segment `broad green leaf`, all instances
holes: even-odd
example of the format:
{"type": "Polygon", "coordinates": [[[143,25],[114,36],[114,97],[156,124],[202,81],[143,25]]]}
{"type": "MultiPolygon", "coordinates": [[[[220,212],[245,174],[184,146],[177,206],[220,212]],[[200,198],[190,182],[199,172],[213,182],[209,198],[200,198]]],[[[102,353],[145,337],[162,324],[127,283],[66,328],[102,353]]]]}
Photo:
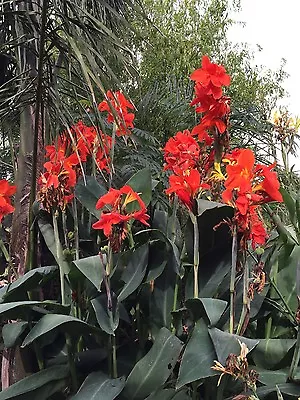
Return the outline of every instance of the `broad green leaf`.
{"type": "Polygon", "coordinates": [[[103,266],[101,258],[99,255],[97,255],[95,256],[88,257],[73,261],[75,265],[86,278],[99,290],[103,279],[104,264],[103,266]]]}
{"type": "Polygon", "coordinates": [[[99,198],[104,195],[108,191],[104,187],[100,185],[94,177],[90,176],[85,176],[85,182],[84,179],[80,179],[75,188],[75,193],[74,191],[76,197],[85,208],[93,215],[98,218],[100,217],[101,211],[96,209],[96,204],[99,198]]]}
{"type": "Polygon", "coordinates": [[[203,319],[197,321],[194,327],[193,331],[184,351],[181,362],[176,387],[178,389],[189,383],[211,376],[217,375],[217,372],[210,368],[214,365],[214,361],[216,358],[216,354],[212,342],[208,333],[208,329],[203,319]]]}
{"type": "Polygon", "coordinates": [[[201,204],[200,209],[200,213],[197,218],[199,231],[200,251],[200,257],[201,257],[210,252],[219,252],[226,253],[231,247],[231,240],[232,236],[229,227],[225,224],[220,224],[221,222],[232,218],[233,214],[233,208],[229,206],[200,199],[197,204],[201,204]],[[204,202],[205,206],[202,206],[204,202]]]}
{"type": "Polygon", "coordinates": [[[117,328],[119,324],[119,305],[117,300],[115,296],[112,296],[112,300],[111,311],[108,307],[107,294],[103,294],[92,300],[91,299],[91,303],[94,309],[97,320],[99,325],[102,330],[109,334],[113,334],[117,328]]]}
{"type": "Polygon", "coordinates": [[[125,378],[123,377],[115,379],[111,379],[100,371],[92,372],[85,380],[82,385],[79,389],[75,396],[70,397],[73,400],[114,400],[123,389],[125,384],[125,378]]]}
{"type": "Polygon", "coordinates": [[[144,278],[146,271],[148,263],[148,259],[149,247],[147,243],[134,250],[131,255],[129,259],[128,264],[122,274],[121,279],[125,284],[122,290],[118,296],[118,300],[121,302],[137,289],[142,282],[144,278]]]}
{"type": "Polygon", "coordinates": [[[2,329],[2,335],[4,343],[5,348],[10,348],[15,346],[18,339],[22,334],[28,326],[28,322],[24,321],[19,321],[21,322],[15,322],[9,323],[4,325],[2,329]]]}
{"type": "Polygon", "coordinates": [[[300,386],[296,384],[292,383],[284,383],[276,385],[275,382],[273,385],[260,387],[257,390],[257,394],[259,398],[259,399],[263,399],[268,395],[271,393],[275,392],[276,394],[278,388],[283,395],[285,395],[292,396],[287,398],[292,399],[298,399],[300,395],[300,386]]]}
{"type": "Polygon", "coordinates": [[[241,351],[241,347],[239,341],[242,343],[245,343],[250,352],[256,347],[259,342],[259,340],[250,339],[236,335],[228,333],[229,332],[224,332],[216,328],[209,328],[209,334],[213,343],[217,356],[218,361],[224,365],[229,354],[234,354],[239,355],[241,351]]]}
{"type": "Polygon", "coordinates": [[[96,328],[91,326],[79,319],[71,316],[66,315],[52,314],[48,314],[41,318],[25,338],[22,344],[22,347],[25,347],[37,340],[43,339],[43,341],[47,341],[49,339],[53,339],[54,335],[56,331],[68,333],[72,336],[77,337],[85,333],[97,332],[96,328]]]}
{"type": "Polygon", "coordinates": [[[150,242],[149,247],[148,269],[148,273],[145,281],[148,282],[157,278],[162,274],[167,263],[166,247],[166,243],[159,241],[161,240],[155,240],[150,242]]]}
{"type": "Polygon", "coordinates": [[[162,274],[155,280],[155,284],[150,298],[150,318],[152,330],[152,333],[155,334],[156,330],[162,327],[170,328],[172,320],[172,315],[174,299],[174,290],[176,282],[176,274],[173,269],[172,264],[171,266],[168,262],[162,274]]]}
{"type": "MultiPolygon", "coordinates": [[[[284,299],[286,303],[295,314],[297,309],[298,304],[297,299],[297,291],[297,270],[300,265],[300,246],[294,246],[293,250],[286,262],[285,267],[278,272],[276,277],[277,287],[279,291],[284,299]]],[[[277,296],[276,300],[279,298],[277,296]]]]}
{"type": "Polygon", "coordinates": [[[192,313],[195,321],[199,319],[204,316],[206,316],[208,320],[208,325],[212,326],[216,325],[227,307],[227,302],[219,299],[207,298],[195,298],[193,299],[188,299],[185,303],[186,306],[192,313]]]}
{"type": "MultiPolygon", "coordinates": [[[[59,267],[64,273],[66,276],[69,272],[69,266],[67,261],[63,259],[63,260],[59,259],[57,255],[57,244],[55,240],[54,234],[54,230],[52,225],[41,217],[38,220],[38,225],[41,232],[43,236],[47,246],[53,255],[59,267]]],[[[61,253],[63,253],[62,250],[61,248],[61,253]]]]}
{"type": "Polygon", "coordinates": [[[256,370],[259,374],[258,381],[263,384],[266,385],[271,386],[276,384],[285,383],[287,382],[288,377],[289,373],[289,369],[269,370],[263,369],[256,366],[251,366],[251,370],[252,369],[256,370]]]}
{"type": "Polygon", "coordinates": [[[228,208],[229,206],[225,204],[203,199],[196,199],[197,205],[197,211],[198,211],[197,215],[200,216],[205,212],[209,210],[221,208],[226,207],[228,208]]]}
{"type": "Polygon", "coordinates": [[[48,266],[44,267],[40,267],[32,270],[28,272],[24,275],[9,285],[8,289],[3,297],[4,302],[11,301],[24,300],[28,298],[27,291],[34,289],[41,286],[44,280],[48,279],[53,273],[58,271],[58,266],[48,266]]]}
{"type": "MultiPolygon", "coordinates": [[[[150,203],[152,196],[152,182],[151,173],[150,169],[146,168],[140,171],[139,171],[132,176],[126,183],[126,185],[129,185],[133,190],[139,194],[141,198],[144,202],[146,206],[147,207],[150,203]]],[[[132,206],[129,203],[126,209],[130,212],[131,212],[135,209],[135,205],[133,203],[132,206]]]]}
{"type": "Polygon", "coordinates": [[[16,302],[4,303],[0,304],[0,315],[8,319],[20,319],[27,320],[30,314],[34,312],[38,312],[42,314],[46,313],[46,310],[57,312],[57,313],[68,314],[71,306],[65,306],[53,301],[45,301],[41,302],[37,301],[22,301],[16,302]]]}
{"type": "Polygon", "coordinates": [[[282,195],[284,203],[287,209],[289,214],[290,220],[297,229],[296,207],[296,205],[295,200],[288,191],[281,186],[280,189],[280,191],[282,195]]]}
{"type": "Polygon", "coordinates": [[[136,364],[127,379],[124,391],[125,396],[131,400],[141,400],[151,394],[155,388],[160,387],[167,379],[170,375],[177,361],[182,348],[182,342],[168,330],[166,328],[162,328],[157,336],[153,345],[149,352],[136,364]]]}
{"type": "MultiPolygon", "coordinates": [[[[154,240],[160,240],[166,244],[166,249],[164,250],[164,254],[168,260],[168,263],[173,266],[172,267],[177,274],[182,277],[184,274],[184,270],[181,264],[180,258],[179,249],[175,243],[167,237],[165,233],[157,229],[147,229],[147,232],[151,232],[152,234],[155,238],[154,240]]],[[[142,231],[138,233],[141,233],[145,231],[142,231]]]]}
{"type": "Polygon", "coordinates": [[[172,400],[190,400],[192,399],[188,394],[186,390],[180,390],[182,391],[178,391],[174,396],[173,398],[172,396],[172,400]]]}
{"type": "MultiPolygon", "coordinates": [[[[231,265],[231,250],[226,253],[222,253],[214,252],[207,254],[204,259],[200,261],[199,276],[199,298],[210,298],[214,297],[218,295],[224,291],[223,287],[224,285],[227,291],[228,287],[228,283],[231,265]]],[[[189,273],[185,287],[186,293],[186,299],[193,298],[193,272],[192,267],[189,273]]]]}
{"type": "Polygon", "coordinates": [[[158,389],[145,399],[146,400],[169,400],[173,399],[174,395],[177,392],[173,389],[158,389]]]}
{"type": "Polygon", "coordinates": [[[69,375],[69,370],[67,366],[58,366],[58,365],[43,370],[27,377],[19,381],[11,386],[7,389],[0,392],[0,400],[16,399],[25,400],[29,400],[33,399],[36,400],[45,398],[49,397],[38,397],[43,393],[45,393],[45,385],[48,391],[48,396],[56,392],[51,391],[51,386],[54,386],[57,390],[62,389],[61,385],[64,381],[61,380],[69,375]],[[56,383],[59,383],[58,387],[55,387],[56,383]],[[46,385],[50,383],[51,381],[51,385],[46,385]]]}
{"type": "Polygon", "coordinates": [[[192,398],[187,395],[187,393],[185,389],[177,391],[174,389],[161,389],[156,391],[144,400],[188,400],[192,398]]]}
{"type": "MultiPolygon", "coordinates": [[[[260,339],[259,343],[256,347],[252,353],[252,357],[256,365],[263,368],[270,369],[276,369],[276,366],[284,359],[294,346],[297,340],[291,339],[260,339]]],[[[291,359],[288,359],[286,367],[290,364],[291,359]]]]}

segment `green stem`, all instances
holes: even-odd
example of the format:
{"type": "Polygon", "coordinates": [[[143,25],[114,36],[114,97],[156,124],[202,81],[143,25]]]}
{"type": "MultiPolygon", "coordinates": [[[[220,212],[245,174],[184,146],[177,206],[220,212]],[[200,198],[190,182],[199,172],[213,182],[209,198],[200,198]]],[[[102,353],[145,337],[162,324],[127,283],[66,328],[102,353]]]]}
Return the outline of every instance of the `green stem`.
{"type": "Polygon", "coordinates": [[[111,338],[112,340],[112,378],[115,379],[117,378],[117,364],[116,347],[116,337],[114,333],[111,338]]]}
{"type": "Polygon", "coordinates": [[[281,234],[286,237],[297,245],[299,245],[299,243],[297,241],[290,233],[286,228],[280,219],[278,215],[274,213],[270,206],[267,204],[265,204],[264,207],[266,209],[276,226],[276,228],[279,234],[281,234]]]}
{"type": "Polygon", "coordinates": [[[290,368],[288,379],[289,380],[293,380],[296,372],[297,367],[299,363],[300,357],[300,331],[299,326],[298,324],[298,329],[296,345],[294,351],[292,362],[290,368]]]}
{"type": "Polygon", "coordinates": [[[249,299],[248,295],[249,277],[249,268],[247,260],[246,260],[244,265],[243,282],[243,305],[241,314],[236,333],[239,335],[244,329],[246,319],[249,313],[249,299]]]}
{"type": "Polygon", "coordinates": [[[63,231],[65,248],[68,248],[68,241],[67,232],[68,234],[67,229],[67,217],[65,209],[63,212],[62,210],[62,219],[63,231]]]}
{"type": "Polygon", "coordinates": [[[234,305],[235,295],[235,283],[236,275],[237,253],[237,246],[238,248],[237,239],[237,229],[235,225],[233,229],[232,251],[232,266],[231,270],[230,289],[230,314],[229,331],[232,335],[234,332],[234,313],[235,309],[234,305]]]}
{"type": "Polygon", "coordinates": [[[80,256],[79,249],[79,236],[78,223],[78,219],[77,204],[76,199],[74,196],[73,203],[73,209],[74,227],[74,231],[75,249],[75,259],[78,260],[79,260],[80,256]]]}
{"type": "Polygon", "coordinates": [[[130,251],[132,249],[134,249],[135,245],[135,244],[132,233],[131,226],[128,224],[127,223],[128,229],[128,233],[129,247],[130,251]]]}
{"type": "Polygon", "coordinates": [[[70,370],[72,385],[72,392],[74,393],[77,391],[78,387],[78,383],[76,369],[74,358],[73,346],[71,336],[68,334],[66,334],[66,341],[68,356],[68,361],[70,370]]]}
{"type": "MultiPolygon", "coordinates": [[[[7,261],[9,269],[9,273],[10,275],[10,270],[12,270],[16,279],[18,278],[18,272],[15,268],[15,267],[12,262],[9,252],[8,252],[4,243],[1,237],[0,240],[0,248],[4,256],[6,261],[7,261]]],[[[0,224],[0,228],[1,230],[1,226],[0,224]]]]}
{"type": "Polygon", "coordinates": [[[60,278],[61,298],[62,305],[65,305],[65,291],[64,272],[62,268],[61,267],[59,260],[62,260],[63,257],[61,245],[59,235],[59,233],[57,221],[58,215],[58,211],[54,211],[53,214],[53,221],[54,235],[56,246],[56,253],[58,261],[59,266],[60,278]]]}
{"type": "MultiPolygon", "coordinates": [[[[273,319],[271,314],[268,318],[265,330],[265,338],[268,339],[270,338],[271,334],[273,319]]],[[[274,269],[272,279],[270,276],[270,281],[274,280],[275,284],[277,282],[278,264],[278,262],[276,262],[274,269]]],[[[273,285],[271,285],[270,293],[270,297],[273,299],[276,291],[273,285]]]]}
{"type": "Polygon", "coordinates": [[[284,305],[293,322],[296,322],[293,311],[291,309],[287,303],[286,302],[284,298],[278,288],[275,282],[271,279],[270,278],[270,283],[274,289],[276,293],[277,294],[284,305]]]}
{"type": "Polygon", "coordinates": [[[198,278],[199,260],[199,231],[198,227],[197,218],[192,212],[189,212],[191,220],[193,224],[194,230],[194,298],[198,298],[199,294],[198,278]]]}

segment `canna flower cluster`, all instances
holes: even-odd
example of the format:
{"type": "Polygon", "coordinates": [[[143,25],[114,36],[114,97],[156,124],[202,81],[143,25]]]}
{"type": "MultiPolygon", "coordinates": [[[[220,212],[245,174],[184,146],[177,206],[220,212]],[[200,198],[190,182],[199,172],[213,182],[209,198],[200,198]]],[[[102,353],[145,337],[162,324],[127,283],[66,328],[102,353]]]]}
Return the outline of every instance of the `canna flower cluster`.
{"type": "Polygon", "coordinates": [[[190,106],[196,105],[195,112],[201,114],[199,124],[194,127],[191,132],[187,130],[177,133],[174,138],[170,138],[163,149],[166,163],[164,168],[173,172],[169,179],[170,187],[167,191],[167,195],[175,193],[184,204],[192,211],[193,205],[193,199],[206,190],[213,189],[211,186],[210,174],[216,164],[223,153],[223,148],[227,147],[227,137],[226,133],[229,119],[230,106],[229,108],[230,99],[223,95],[222,86],[228,86],[230,83],[230,77],[226,72],[224,67],[211,62],[207,56],[203,56],[202,61],[202,68],[198,69],[192,73],[190,77],[195,83],[195,97],[190,106]]]}
{"type": "Polygon", "coordinates": [[[174,137],[170,138],[163,149],[165,161],[164,169],[172,172],[169,178],[169,187],[165,192],[170,195],[176,194],[183,204],[192,212],[194,207],[194,199],[205,193],[207,198],[221,201],[233,207],[235,211],[233,220],[229,223],[232,228],[236,228],[240,241],[240,250],[246,249],[248,241],[252,241],[252,247],[261,246],[266,242],[267,234],[260,212],[260,206],[265,203],[283,200],[279,190],[280,185],[275,170],[275,164],[268,166],[255,163],[255,157],[251,149],[237,149],[230,151],[228,130],[230,107],[230,98],[223,94],[223,86],[230,85],[230,77],[223,66],[211,62],[205,55],[202,59],[202,67],[191,74],[191,78],[195,83],[195,96],[190,106],[196,106],[195,111],[201,115],[199,123],[190,131],[178,132],[174,137]]]}
{"type": "Polygon", "coordinates": [[[47,160],[44,165],[45,172],[41,174],[38,182],[40,186],[39,197],[44,209],[50,212],[52,208],[59,208],[64,210],[66,206],[73,198],[73,191],[80,173],[80,164],[87,161],[88,156],[92,156],[97,166],[102,170],[109,171],[109,154],[111,146],[111,139],[109,136],[97,131],[96,127],[89,127],[80,121],[70,128],[70,132],[63,132],[57,141],[56,145],[50,145],[45,147],[47,160]]]}
{"type": "MultiPolygon", "coordinates": [[[[44,165],[45,171],[41,175],[38,182],[40,187],[38,197],[42,204],[44,209],[50,212],[52,208],[64,210],[66,206],[73,198],[73,192],[82,168],[82,164],[88,161],[89,157],[93,159],[98,169],[105,172],[109,173],[111,162],[110,156],[113,145],[111,137],[93,126],[87,126],[82,121],[78,121],[74,126],[61,134],[56,143],[45,147],[47,160],[44,165]]],[[[103,112],[108,112],[107,121],[111,122],[115,121],[117,127],[116,132],[117,136],[125,135],[130,133],[129,128],[133,127],[134,114],[128,112],[128,109],[133,109],[133,106],[120,91],[114,92],[108,91],[106,97],[108,99],[103,101],[98,105],[98,109],[103,112]]]]}
{"type": "Polygon", "coordinates": [[[15,194],[16,190],[16,186],[10,185],[8,181],[4,179],[0,181],[0,222],[1,224],[3,217],[7,215],[14,212],[15,208],[11,205],[11,196],[15,194]]]}
{"type": "Polygon", "coordinates": [[[92,228],[103,230],[105,236],[107,236],[112,246],[112,250],[116,252],[120,250],[121,244],[127,235],[129,222],[136,220],[149,227],[147,220],[150,218],[147,214],[147,208],[141,198],[130,186],[126,185],[119,189],[119,190],[112,188],[104,195],[99,199],[96,205],[96,209],[104,209],[99,220],[93,224],[92,228]],[[129,211],[128,209],[129,204],[131,208],[129,211]]]}
{"type": "Polygon", "coordinates": [[[223,201],[235,208],[234,224],[242,235],[240,244],[242,248],[246,248],[248,240],[251,240],[253,249],[258,245],[264,245],[267,235],[263,222],[258,213],[258,206],[264,203],[275,201],[282,202],[283,200],[279,190],[280,185],[276,173],[273,171],[275,164],[269,166],[258,164],[255,165],[255,157],[251,149],[237,149],[228,155],[228,164],[226,168],[227,177],[224,183],[225,189],[222,194],[223,201]]]}
{"type": "Polygon", "coordinates": [[[135,115],[127,110],[133,110],[134,106],[125,98],[124,94],[120,91],[113,93],[109,90],[106,95],[107,99],[101,102],[98,107],[99,111],[104,112],[104,111],[108,112],[107,119],[108,122],[111,123],[115,122],[117,127],[116,128],[116,136],[122,136],[130,134],[130,129],[134,127],[133,122],[135,115]]]}

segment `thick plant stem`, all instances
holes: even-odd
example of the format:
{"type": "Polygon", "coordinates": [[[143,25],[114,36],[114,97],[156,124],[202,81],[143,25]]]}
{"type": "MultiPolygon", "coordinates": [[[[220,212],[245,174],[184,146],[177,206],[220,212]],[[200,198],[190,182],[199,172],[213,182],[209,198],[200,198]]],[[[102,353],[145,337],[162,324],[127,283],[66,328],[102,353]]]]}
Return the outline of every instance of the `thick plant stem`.
{"type": "Polygon", "coordinates": [[[190,217],[193,224],[194,230],[194,298],[198,298],[199,292],[198,279],[199,259],[199,232],[198,227],[197,218],[191,211],[190,213],[190,217]]]}
{"type": "Polygon", "coordinates": [[[292,362],[290,368],[288,379],[289,380],[293,380],[295,375],[296,370],[298,366],[300,358],[300,331],[299,326],[298,324],[298,329],[296,345],[294,351],[292,362]]]}
{"type": "Polygon", "coordinates": [[[116,347],[116,337],[114,333],[112,336],[111,334],[112,346],[112,378],[115,379],[117,378],[117,364],[116,347]]]}
{"type": "Polygon", "coordinates": [[[235,225],[233,229],[232,251],[232,266],[231,270],[230,289],[230,316],[229,327],[229,331],[232,335],[234,332],[234,313],[235,309],[234,305],[235,295],[235,283],[236,275],[237,253],[237,230],[235,225]]]}
{"type": "MultiPolygon", "coordinates": [[[[171,223],[171,235],[170,239],[174,244],[176,240],[176,219],[178,204],[178,197],[176,196],[175,195],[173,205],[173,209],[171,223]]],[[[178,294],[179,284],[179,277],[180,276],[176,275],[176,278],[174,290],[173,309],[173,311],[176,311],[177,307],[178,294]]]]}
{"type": "Polygon", "coordinates": [[[248,263],[249,262],[245,261],[243,277],[243,305],[241,314],[236,333],[239,335],[243,332],[245,325],[246,319],[249,313],[249,299],[248,295],[249,277],[249,268],[248,263]]]}
{"type": "Polygon", "coordinates": [[[73,209],[74,227],[74,232],[75,250],[75,259],[78,260],[80,256],[79,251],[79,237],[78,224],[78,220],[77,203],[75,198],[74,196],[73,203],[73,209]]]}
{"type": "Polygon", "coordinates": [[[29,242],[28,257],[26,261],[26,267],[28,271],[34,268],[36,263],[36,258],[37,250],[36,252],[37,238],[37,229],[34,223],[34,218],[35,218],[32,207],[36,197],[37,172],[38,162],[38,141],[41,117],[43,86],[43,77],[44,55],[44,49],[46,38],[47,11],[48,9],[48,0],[43,0],[42,7],[42,13],[40,34],[40,38],[38,60],[38,68],[37,83],[36,98],[35,121],[34,126],[33,149],[32,166],[31,183],[29,207],[29,242]]]}
{"type": "Polygon", "coordinates": [[[61,267],[59,260],[61,260],[63,257],[61,245],[59,235],[59,233],[57,221],[58,215],[58,211],[54,211],[53,214],[53,221],[54,235],[56,246],[56,253],[59,266],[60,278],[61,298],[62,305],[65,305],[65,291],[64,272],[62,268],[61,267]]]}

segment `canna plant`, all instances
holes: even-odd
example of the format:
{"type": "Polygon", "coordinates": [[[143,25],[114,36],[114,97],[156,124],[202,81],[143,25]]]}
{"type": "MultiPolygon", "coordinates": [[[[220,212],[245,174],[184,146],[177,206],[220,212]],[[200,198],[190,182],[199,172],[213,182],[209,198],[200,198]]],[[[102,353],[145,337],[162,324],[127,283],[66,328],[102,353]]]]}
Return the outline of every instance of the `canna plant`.
{"type": "MultiPolygon", "coordinates": [[[[195,97],[190,106],[196,106],[197,124],[193,129],[180,132],[168,140],[163,149],[165,165],[155,177],[148,168],[138,171],[129,179],[114,179],[123,146],[136,147],[134,139],[134,108],[121,91],[109,91],[97,109],[108,114],[106,130],[94,123],[91,128],[85,121],[79,121],[61,134],[53,143],[45,148],[47,160],[38,182],[38,194],[34,209],[39,229],[40,265],[1,290],[0,314],[5,322],[2,332],[4,344],[8,349],[20,345],[21,353],[30,352],[32,361],[28,376],[0,393],[0,400],[16,398],[133,400],[152,399],[256,399],[299,398],[300,390],[296,377],[299,360],[299,340],[296,310],[285,308],[288,304],[287,296],[273,284],[274,270],[283,246],[287,247],[294,235],[279,224],[281,238],[274,232],[269,236],[263,217],[265,213],[263,207],[271,203],[268,209],[288,198],[280,187],[274,165],[257,164],[252,149],[232,149],[230,145],[230,98],[222,92],[230,83],[230,78],[223,66],[214,63],[205,55],[202,60],[202,67],[192,73],[191,78],[195,83],[195,97]],[[275,327],[278,314],[289,328],[289,337],[270,336],[265,338],[261,328],[275,327]],[[160,202],[157,193],[168,197],[169,205],[160,202]],[[161,188],[167,174],[169,187],[161,188]]],[[[89,120],[98,117],[90,111],[89,120]]]]}

